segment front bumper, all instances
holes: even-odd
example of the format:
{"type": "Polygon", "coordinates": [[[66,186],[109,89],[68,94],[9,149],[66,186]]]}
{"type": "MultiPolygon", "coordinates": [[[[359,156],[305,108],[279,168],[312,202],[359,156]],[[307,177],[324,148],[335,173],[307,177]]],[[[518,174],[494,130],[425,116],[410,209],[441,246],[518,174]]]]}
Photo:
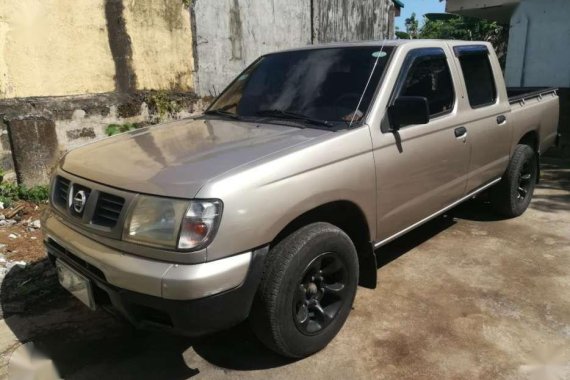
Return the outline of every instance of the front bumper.
{"type": "Polygon", "coordinates": [[[166,329],[176,333],[192,336],[201,335],[226,328],[236,324],[247,318],[262,274],[267,247],[211,262],[192,265],[185,265],[162,262],[122,253],[86,237],[71,228],[53,214],[50,213],[44,217],[45,244],[50,260],[61,259],[92,281],[96,305],[117,311],[137,327],[166,329]]]}

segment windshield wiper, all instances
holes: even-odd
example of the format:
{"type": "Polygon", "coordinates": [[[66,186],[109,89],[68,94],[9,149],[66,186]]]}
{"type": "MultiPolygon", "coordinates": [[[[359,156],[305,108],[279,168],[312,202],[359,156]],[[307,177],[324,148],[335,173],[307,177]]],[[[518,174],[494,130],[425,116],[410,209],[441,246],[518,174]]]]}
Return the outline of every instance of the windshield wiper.
{"type": "Polygon", "coordinates": [[[204,113],[204,114],[211,115],[215,115],[222,116],[234,119],[235,120],[241,120],[241,117],[234,113],[220,109],[217,109],[213,110],[209,110],[205,112],[204,113]]]}
{"type": "Polygon", "coordinates": [[[293,120],[297,120],[316,125],[324,126],[328,128],[332,128],[332,124],[324,120],[316,119],[306,115],[299,113],[288,111],[276,109],[268,109],[264,110],[260,110],[256,112],[256,115],[263,116],[274,117],[284,119],[293,120]]]}

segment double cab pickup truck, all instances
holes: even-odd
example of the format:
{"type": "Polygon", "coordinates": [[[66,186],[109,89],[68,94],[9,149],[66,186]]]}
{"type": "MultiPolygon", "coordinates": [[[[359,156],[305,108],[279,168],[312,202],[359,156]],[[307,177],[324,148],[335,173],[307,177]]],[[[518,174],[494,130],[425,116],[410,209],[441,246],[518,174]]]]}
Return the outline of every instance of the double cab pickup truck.
{"type": "Polygon", "coordinates": [[[43,217],[46,252],[57,268],[60,283],[90,308],[102,308],[119,314],[138,327],[159,329],[192,336],[226,329],[249,318],[254,333],[270,348],[286,357],[305,357],[325,347],[340,330],[352,309],[357,286],[376,287],[376,249],[485,190],[498,213],[507,218],[520,216],[528,207],[539,176],[539,157],[557,141],[559,103],[555,88],[507,88],[491,44],[480,42],[409,40],[318,45],[264,55],[251,64],[217,97],[203,115],[131,131],[71,150],[60,160],[52,177],[50,206],[43,217]]]}

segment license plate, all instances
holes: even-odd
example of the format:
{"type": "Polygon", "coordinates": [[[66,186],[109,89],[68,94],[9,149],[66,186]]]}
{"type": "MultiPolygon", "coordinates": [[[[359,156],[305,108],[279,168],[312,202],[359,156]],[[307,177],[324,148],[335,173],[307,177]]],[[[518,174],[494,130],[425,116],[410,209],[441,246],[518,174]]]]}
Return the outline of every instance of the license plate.
{"type": "Polygon", "coordinates": [[[67,264],[60,260],[56,260],[56,266],[59,282],[61,285],[92,310],[96,310],[96,304],[95,304],[91,286],[89,279],[74,270],[67,264]]]}

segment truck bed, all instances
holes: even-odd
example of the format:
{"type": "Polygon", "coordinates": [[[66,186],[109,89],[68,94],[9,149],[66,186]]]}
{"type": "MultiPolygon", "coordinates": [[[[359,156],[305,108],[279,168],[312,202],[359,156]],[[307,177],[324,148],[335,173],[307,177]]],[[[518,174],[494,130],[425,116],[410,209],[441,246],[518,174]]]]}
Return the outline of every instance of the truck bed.
{"type": "Polygon", "coordinates": [[[538,133],[537,138],[538,148],[539,152],[544,153],[555,143],[558,135],[559,101],[556,88],[520,87],[514,88],[507,88],[507,92],[511,106],[511,111],[510,121],[514,127],[513,134],[514,141],[518,141],[529,132],[534,131],[538,133]]]}
{"type": "Polygon", "coordinates": [[[507,87],[507,93],[511,104],[522,101],[541,96],[543,97],[548,94],[554,93],[558,90],[557,88],[543,87],[507,87]]]}

